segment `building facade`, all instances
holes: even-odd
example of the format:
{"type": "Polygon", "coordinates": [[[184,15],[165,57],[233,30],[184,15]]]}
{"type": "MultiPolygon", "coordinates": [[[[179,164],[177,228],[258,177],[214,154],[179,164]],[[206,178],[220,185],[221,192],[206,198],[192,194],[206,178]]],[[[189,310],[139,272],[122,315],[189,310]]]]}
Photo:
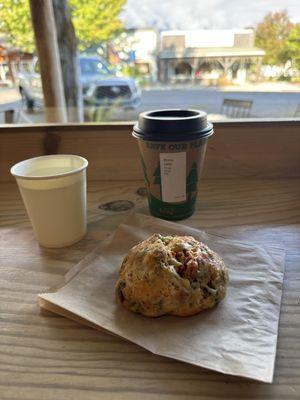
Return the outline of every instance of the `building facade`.
{"type": "Polygon", "coordinates": [[[243,30],[204,30],[182,31],[163,31],[160,35],[158,57],[157,61],[158,65],[158,79],[163,82],[169,82],[197,80],[204,84],[215,84],[221,78],[238,83],[244,83],[247,79],[249,72],[258,74],[262,59],[265,53],[262,49],[254,47],[255,33],[253,29],[245,29],[243,30]]]}

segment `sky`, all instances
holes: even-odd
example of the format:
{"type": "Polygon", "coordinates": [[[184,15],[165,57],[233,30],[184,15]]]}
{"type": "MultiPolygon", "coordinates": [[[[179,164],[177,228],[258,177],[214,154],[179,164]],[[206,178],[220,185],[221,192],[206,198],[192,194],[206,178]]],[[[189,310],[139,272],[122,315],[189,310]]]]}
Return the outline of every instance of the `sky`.
{"type": "Polygon", "coordinates": [[[238,29],[255,26],[270,11],[287,10],[292,21],[295,22],[300,22],[300,0],[193,0],[127,0],[126,4],[122,13],[122,18],[127,28],[145,28],[150,27],[158,29],[179,29],[183,30],[194,29],[238,29]]]}

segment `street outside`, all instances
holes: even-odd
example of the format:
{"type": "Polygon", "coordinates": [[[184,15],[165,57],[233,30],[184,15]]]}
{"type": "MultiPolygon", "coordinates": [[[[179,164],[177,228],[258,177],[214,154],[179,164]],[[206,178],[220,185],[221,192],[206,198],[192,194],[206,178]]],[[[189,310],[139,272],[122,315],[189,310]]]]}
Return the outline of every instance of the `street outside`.
{"type": "Polygon", "coordinates": [[[46,123],[45,113],[41,105],[43,96],[52,107],[61,106],[65,100],[73,109],[68,116],[69,121],[77,122],[81,112],[81,99],[77,89],[80,84],[85,102],[85,121],[94,122],[136,120],[140,112],[156,109],[173,108],[191,108],[205,110],[212,121],[236,118],[289,118],[300,117],[300,71],[299,42],[300,32],[299,5],[295,6],[293,1],[287,1],[283,11],[269,1],[259,7],[249,1],[246,14],[238,11],[245,8],[245,3],[232,1],[232,7],[221,1],[217,12],[206,13],[207,6],[196,1],[188,1],[178,7],[171,7],[174,1],[167,0],[161,4],[146,0],[143,12],[128,0],[109,0],[110,8],[103,7],[103,0],[53,2],[54,19],[52,29],[57,38],[57,56],[50,50],[43,55],[46,45],[52,47],[48,33],[44,36],[34,22],[28,1],[0,1],[0,122],[30,123],[46,123]],[[18,25],[11,8],[17,6],[23,22],[18,25]],[[59,30],[64,24],[71,27],[68,31],[70,37],[59,30]],[[14,85],[16,100],[12,99],[12,92],[5,85],[14,85]],[[21,105],[18,87],[22,93],[23,109],[17,110],[21,105]],[[61,72],[58,62],[52,63],[55,57],[61,61],[61,72]],[[142,86],[141,97],[136,83],[142,86]],[[12,122],[13,108],[17,111],[12,122]],[[59,17],[65,17],[63,24],[59,17]]]}
{"type": "MultiPolygon", "coordinates": [[[[234,88],[233,87],[217,88],[197,87],[175,88],[162,86],[154,88],[144,89],[142,92],[142,102],[139,108],[134,110],[112,109],[104,114],[106,120],[117,121],[125,121],[136,120],[140,112],[153,109],[170,108],[194,108],[204,110],[211,115],[211,119],[220,120],[226,118],[222,112],[223,99],[253,100],[253,104],[251,110],[250,117],[256,118],[299,117],[300,93],[299,85],[277,84],[267,84],[234,88]]],[[[37,109],[32,112],[22,111],[21,115],[17,115],[16,123],[40,123],[45,122],[45,117],[42,109],[37,109]]],[[[1,93],[2,100],[5,96],[5,92],[2,88],[1,93]]],[[[1,123],[3,123],[3,115],[1,115],[1,123]]],[[[11,92],[7,92],[7,95],[11,96],[11,92]]],[[[19,96],[16,90],[15,96],[19,96]]]]}
{"type": "Polygon", "coordinates": [[[152,89],[143,91],[141,108],[131,114],[136,116],[141,111],[158,108],[192,108],[201,109],[211,114],[222,114],[222,105],[225,98],[244,100],[252,100],[253,104],[250,116],[255,118],[276,117],[293,117],[300,102],[300,88],[293,87],[298,91],[292,92],[273,92],[247,91],[212,88],[199,88],[195,89],[191,88],[183,89],[152,89]]]}

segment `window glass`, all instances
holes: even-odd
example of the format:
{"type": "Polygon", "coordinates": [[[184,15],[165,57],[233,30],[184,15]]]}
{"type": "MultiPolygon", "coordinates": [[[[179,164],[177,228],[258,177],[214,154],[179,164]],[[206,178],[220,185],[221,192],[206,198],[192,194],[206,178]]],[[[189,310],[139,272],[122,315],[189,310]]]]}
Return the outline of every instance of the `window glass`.
{"type": "Polygon", "coordinates": [[[109,75],[110,73],[109,69],[108,68],[104,63],[104,62],[99,59],[91,58],[80,58],[80,66],[81,74],[84,75],[98,75],[96,74],[105,75],[109,75]]]}
{"type": "Polygon", "coordinates": [[[32,73],[32,69],[33,65],[31,61],[24,61],[20,62],[20,70],[28,74],[32,73]]]}
{"type": "MultiPolygon", "coordinates": [[[[138,0],[88,0],[84,1],[68,0],[67,3],[75,33],[74,37],[64,34],[58,36],[67,104],[77,104],[85,121],[129,121],[136,120],[140,112],[153,109],[178,108],[188,108],[205,110],[212,121],[246,118],[300,118],[300,1],[286,0],[283,5],[279,0],[245,2],[236,0],[216,0],[206,3],[195,0],[138,0]],[[77,64],[77,91],[70,87],[72,68],[67,66],[72,59],[69,52],[72,42],[77,64]]],[[[0,90],[10,99],[14,88],[16,100],[22,95],[22,111],[15,122],[33,123],[46,121],[40,71],[30,15],[29,1],[25,0],[0,0],[0,90]],[[11,11],[15,6],[23,20],[17,20],[11,11]],[[8,97],[5,90],[11,90],[8,97]]],[[[4,117],[0,112],[0,123],[4,117]]]]}
{"type": "Polygon", "coordinates": [[[34,65],[34,71],[36,74],[40,74],[40,65],[38,60],[37,59],[34,65]]]}

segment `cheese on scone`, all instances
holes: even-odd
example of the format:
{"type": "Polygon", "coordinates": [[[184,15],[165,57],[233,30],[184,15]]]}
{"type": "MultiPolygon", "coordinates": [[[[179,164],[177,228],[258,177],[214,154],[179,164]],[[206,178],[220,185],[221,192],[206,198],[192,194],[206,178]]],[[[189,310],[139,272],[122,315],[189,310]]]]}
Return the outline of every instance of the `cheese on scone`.
{"type": "Polygon", "coordinates": [[[123,261],[120,270],[119,278],[116,285],[116,294],[118,302],[131,311],[152,317],[161,316],[167,314],[181,316],[189,316],[212,307],[225,297],[228,281],[228,271],[222,259],[206,245],[189,236],[163,236],[159,234],[155,234],[131,249],[123,261]]]}

